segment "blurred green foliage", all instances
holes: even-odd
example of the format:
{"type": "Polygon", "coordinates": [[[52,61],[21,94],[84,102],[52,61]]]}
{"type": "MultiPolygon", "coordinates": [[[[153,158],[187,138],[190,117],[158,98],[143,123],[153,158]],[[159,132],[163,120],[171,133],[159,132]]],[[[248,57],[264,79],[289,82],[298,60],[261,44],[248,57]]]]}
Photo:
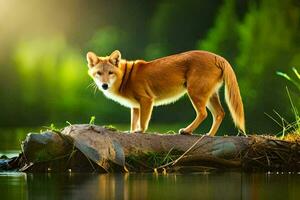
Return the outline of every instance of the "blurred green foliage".
{"type": "MultiPolygon", "coordinates": [[[[209,32],[207,39],[199,41],[199,48],[209,50],[221,54],[231,62],[237,74],[245,106],[247,126],[252,130],[260,130],[254,127],[269,127],[273,124],[268,123],[262,112],[271,113],[274,108],[284,116],[289,118],[291,109],[284,87],[287,84],[279,80],[275,74],[278,69],[291,69],[291,66],[299,66],[299,54],[300,50],[299,45],[300,34],[299,30],[300,12],[299,4],[292,0],[282,1],[276,1],[264,0],[256,2],[251,0],[247,6],[247,11],[240,20],[237,16],[236,8],[237,4],[234,0],[227,0],[221,8],[214,27],[209,32]]],[[[293,89],[298,107],[300,104],[299,93],[293,89]]]]}
{"type": "MultiPolygon", "coordinates": [[[[287,95],[284,88],[288,83],[276,76],[276,71],[290,71],[292,65],[299,69],[300,61],[300,4],[295,0],[259,0],[255,1],[223,0],[212,1],[208,0],[198,1],[187,0],[183,1],[178,0],[146,1],[133,0],[129,1],[76,1],[75,6],[71,0],[65,2],[73,6],[60,10],[58,0],[54,0],[49,7],[57,11],[57,16],[63,16],[55,23],[50,20],[51,15],[40,13],[44,20],[40,25],[37,21],[36,27],[31,26],[22,33],[15,31],[6,34],[7,42],[2,38],[4,45],[1,49],[0,58],[0,106],[2,111],[0,115],[0,126],[32,126],[64,123],[67,119],[72,123],[89,123],[91,116],[95,116],[94,122],[103,124],[118,123],[129,123],[129,110],[107,99],[99,91],[95,93],[93,88],[88,87],[92,80],[88,77],[85,56],[86,52],[91,50],[103,56],[116,49],[121,50],[123,58],[130,59],[152,59],[188,50],[197,49],[212,51],[225,57],[232,65],[237,75],[245,107],[247,129],[258,133],[267,132],[277,132],[280,128],[263,113],[271,113],[274,108],[289,120],[293,116],[287,95]]],[[[155,109],[152,122],[157,123],[187,124],[194,118],[194,111],[186,97],[175,104],[155,109]]],[[[227,117],[221,128],[225,134],[234,130],[228,111],[227,117]]],[[[295,106],[299,107],[300,103],[299,91],[290,84],[291,94],[295,101],[295,106]]],[[[200,132],[207,131],[212,119],[206,121],[200,132]]],[[[9,30],[9,22],[0,21],[9,30]]],[[[39,4],[35,1],[31,0],[25,4],[39,4]]],[[[22,21],[22,11],[16,20],[22,21]]],[[[46,8],[39,5],[42,10],[46,8]]]]}

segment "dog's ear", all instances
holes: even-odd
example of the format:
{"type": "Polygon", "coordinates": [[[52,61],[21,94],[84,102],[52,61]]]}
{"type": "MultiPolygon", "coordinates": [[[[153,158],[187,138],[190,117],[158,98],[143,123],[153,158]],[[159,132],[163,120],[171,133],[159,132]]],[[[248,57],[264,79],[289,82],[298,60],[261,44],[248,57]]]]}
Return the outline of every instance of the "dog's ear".
{"type": "Polygon", "coordinates": [[[99,63],[100,60],[99,59],[96,54],[92,52],[88,52],[86,58],[87,56],[88,65],[90,68],[94,66],[99,63]]]}
{"type": "Polygon", "coordinates": [[[118,67],[118,65],[121,60],[121,54],[119,50],[115,50],[109,57],[109,59],[110,63],[111,63],[116,66],[118,67]]]}

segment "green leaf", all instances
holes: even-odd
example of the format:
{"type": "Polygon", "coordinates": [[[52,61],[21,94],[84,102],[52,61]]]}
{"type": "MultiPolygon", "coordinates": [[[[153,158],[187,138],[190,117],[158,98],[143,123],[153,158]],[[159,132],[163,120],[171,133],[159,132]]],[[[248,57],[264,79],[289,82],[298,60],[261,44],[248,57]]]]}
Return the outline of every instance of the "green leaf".
{"type": "Polygon", "coordinates": [[[91,116],[89,123],[90,124],[94,125],[95,123],[95,118],[96,120],[95,116],[91,116]]]}

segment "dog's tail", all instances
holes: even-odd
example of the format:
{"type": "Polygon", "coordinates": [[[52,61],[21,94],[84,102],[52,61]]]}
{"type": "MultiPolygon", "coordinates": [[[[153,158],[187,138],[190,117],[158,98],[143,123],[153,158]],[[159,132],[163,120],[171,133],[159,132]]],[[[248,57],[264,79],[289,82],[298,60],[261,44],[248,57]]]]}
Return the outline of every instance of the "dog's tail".
{"type": "Polygon", "coordinates": [[[236,76],[230,64],[224,59],[224,62],[222,67],[223,69],[223,76],[225,83],[225,99],[230,111],[231,115],[236,126],[244,133],[245,133],[245,124],[244,111],[243,104],[236,76]]]}

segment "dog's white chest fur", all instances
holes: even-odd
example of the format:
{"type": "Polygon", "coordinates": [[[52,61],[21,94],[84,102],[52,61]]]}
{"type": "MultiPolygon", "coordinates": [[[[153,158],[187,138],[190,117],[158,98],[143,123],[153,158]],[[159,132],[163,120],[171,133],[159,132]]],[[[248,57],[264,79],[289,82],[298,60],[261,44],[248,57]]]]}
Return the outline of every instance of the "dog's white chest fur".
{"type": "Polygon", "coordinates": [[[138,108],[139,106],[138,102],[134,101],[131,100],[125,97],[121,97],[123,96],[117,94],[113,92],[104,90],[103,93],[106,97],[115,101],[116,102],[117,102],[126,107],[133,108],[133,107],[138,108]]]}

